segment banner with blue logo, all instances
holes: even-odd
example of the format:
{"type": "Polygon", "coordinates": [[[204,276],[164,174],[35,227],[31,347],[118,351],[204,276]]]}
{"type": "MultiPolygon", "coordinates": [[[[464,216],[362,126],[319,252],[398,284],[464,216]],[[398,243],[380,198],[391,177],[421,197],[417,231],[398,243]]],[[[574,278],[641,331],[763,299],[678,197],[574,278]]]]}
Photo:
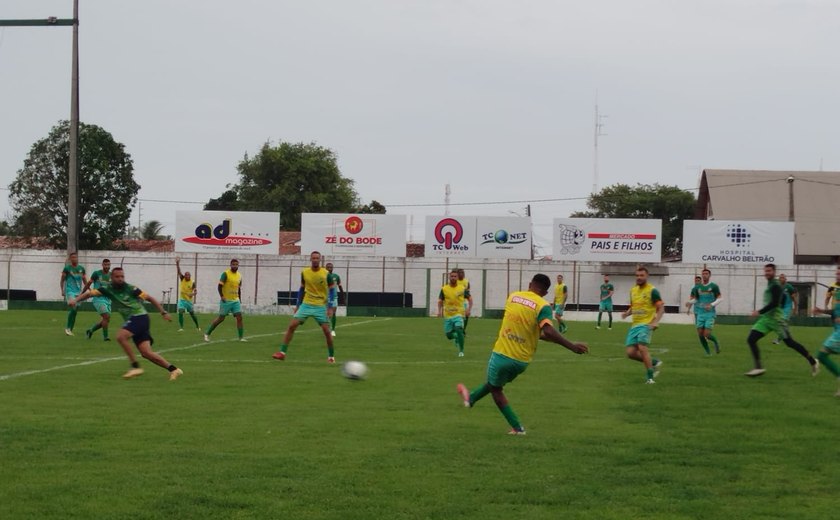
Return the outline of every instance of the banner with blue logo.
{"type": "Polygon", "coordinates": [[[531,219],[526,217],[486,217],[426,216],[426,233],[425,256],[430,257],[444,256],[513,259],[531,259],[532,236],[531,219]]]}
{"type": "Polygon", "coordinates": [[[744,265],[763,265],[769,263],[784,265],[794,265],[794,232],[795,224],[791,222],[702,220],[685,220],[683,228],[683,248],[682,261],[686,263],[744,265]]]}

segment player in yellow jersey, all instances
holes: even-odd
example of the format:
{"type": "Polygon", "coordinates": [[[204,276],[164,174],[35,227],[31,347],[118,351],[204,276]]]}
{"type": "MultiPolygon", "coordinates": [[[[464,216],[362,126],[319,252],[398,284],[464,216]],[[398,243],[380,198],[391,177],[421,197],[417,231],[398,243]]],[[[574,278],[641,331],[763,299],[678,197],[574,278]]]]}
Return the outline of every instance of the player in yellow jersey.
{"type": "Polygon", "coordinates": [[[217,288],[221,299],[218,316],[212,321],[204,335],[204,340],[210,342],[210,335],[213,331],[221,322],[225,320],[228,314],[232,314],[236,319],[239,341],[245,342],[244,333],[243,321],[241,309],[241,288],[242,278],[239,270],[239,261],[233,258],[230,263],[230,267],[222,273],[217,288]]]}
{"type": "Polygon", "coordinates": [[[458,270],[456,269],[449,273],[449,283],[441,287],[438,302],[438,317],[444,317],[444,332],[447,338],[455,341],[459,357],[463,357],[465,340],[464,335],[464,319],[470,315],[473,303],[472,298],[466,285],[459,283],[458,270]]]}
{"type": "Polygon", "coordinates": [[[310,255],[310,267],[301,270],[301,281],[295,313],[286,331],[279,351],[273,354],[273,359],[285,360],[288,347],[292,340],[295,330],[310,317],[314,318],[321,328],[325,336],[328,352],[327,363],[335,363],[333,340],[330,328],[330,323],[327,313],[327,301],[329,288],[327,269],[320,267],[321,255],[318,251],[313,251],[310,255]]]}
{"type": "MultiPolygon", "coordinates": [[[[466,278],[464,268],[457,268],[458,284],[462,286],[467,292],[471,291],[470,281],[466,278]]],[[[464,336],[466,336],[466,331],[468,323],[470,317],[470,313],[465,313],[464,322],[463,328],[464,336]]],[[[463,304],[464,311],[468,310],[467,309],[467,300],[463,304]]],[[[472,304],[470,300],[470,310],[472,304]]]]}
{"type": "Polygon", "coordinates": [[[492,395],[495,403],[511,427],[510,435],[525,435],[525,429],[509,404],[502,388],[525,371],[533,357],[540,339],[559,344],[578,354],[585,354],[588,350],[586,344],[573,342],[564,337],[553,327],[551,306],[544,298],[551,285],[550,279],[544,274],[536,274],[529,284],[528,291],[519,291],[511,293],[507,299],[500,331],[488,364],[486,383],[478,387],[471,392],[460,382],[456,387],[463,401],[465,407],[471,407],[488,394],[492,395]]]}
{"type": "Polygon", "coordinates": [[[557,321],[559,333],[565,333],[567,329],[563,316],[568,294],[568,288],[565,284],[563,275],[557,275],[557,282],[555,286],[553,305],[554,316],[557,321]]]}
{"type": "Polygon", "coordinates": [[[191,274],[189,271],[182,273],[180,267],[180,257],[176,257],[176,262],[177,274],[179,281],[179,287],[177,308],[179,327],[178,332],[182,332],[184,325],[184,313],[188,312],[197,329],[195,330],[201,330],[194,312],[193,302],[197,293],[197,287],[195,281],[191,279],[191,274]]]}
{"type": "Polygon", "coordinates": [[[644,364],[646,369],[646,384],[655,384],[655,378],[663,361],[651,357],[649,350],[653,331],[657,328],[664,311],[664,303],[658,290],[648,282],[649,270],[642,266],[636,270],[636,283],[631,290],[629,308],[621,315],[624,319],[632,314],[632,324],[627,336],[625,343],[627,357],[640,362],[644,364]]]}

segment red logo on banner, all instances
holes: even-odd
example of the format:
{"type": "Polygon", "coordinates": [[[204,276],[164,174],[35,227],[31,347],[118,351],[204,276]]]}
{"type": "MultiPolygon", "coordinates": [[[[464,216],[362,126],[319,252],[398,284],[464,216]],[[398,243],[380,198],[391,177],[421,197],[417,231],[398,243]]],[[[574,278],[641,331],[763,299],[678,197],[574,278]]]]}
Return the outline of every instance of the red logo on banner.
{"type": "Polygon", "coordinates": [[[344,225],[346,231],[351,234],[357,234],[361,232],[363,228],[363,221],[357,216],[351,216],[346,219],[344,225]]]}
{"type": "Polygon", "coordinates": [[[453,244],[459,243],[463,237],[463,228],[459,221],[452,218],[445,218],[438,222],[434,230],[434,234],[435,238],[438,242],[443,244],[446,249],[452,249],[453,244]]]}

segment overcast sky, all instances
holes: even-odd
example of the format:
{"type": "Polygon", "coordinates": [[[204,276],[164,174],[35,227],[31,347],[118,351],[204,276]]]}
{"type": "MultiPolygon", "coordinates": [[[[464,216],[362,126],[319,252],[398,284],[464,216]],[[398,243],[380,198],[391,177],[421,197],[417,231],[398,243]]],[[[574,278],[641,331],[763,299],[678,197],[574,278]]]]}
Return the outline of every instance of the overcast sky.
{"type": "MultiPolygon", "coordinates": [[[[205,201],[236,181],[235,166],[245,152],[255,153],[265,140],[312,141],[337,151],[342,174],[353,179],[362,201],[379,200],[394,214],[414,215],[413,239],[421,238],[424,215],[443,213],[442,207],[395,207],[399,204],[442,203],[446,183],[452,184],[452,203],[571,198],[579,200],[532,204],[537,242],[550,243],[550,220],[582,208],[592,186],[594,105],[597,90],[601,112],[608,115],[600,145],[600,184],[661,182],[695,189],[700,168],[813,169],[840,170],[840,2],[831,0],[556,0],[333,0],[329,1],[205,0],[81,0],[81,119],[108,129],[133,157],[144,219],[158,219],[173,233],[175,209],[201,209],[200,205],[158,203],[150,199],[205,201]]],[[[33,142],[45,136],[57,120],[69,118],[71,28],[0,28],[0,187],[11,184],[33,142]]],[[[0,18],[72,17],[72,0],[2,0],[0,18]]],[[[524,213],[524,203],[451,207],[455,215],[524,213]]],[[[7,189],[0,191],[0,218],[10,217],[7,189]]]]}

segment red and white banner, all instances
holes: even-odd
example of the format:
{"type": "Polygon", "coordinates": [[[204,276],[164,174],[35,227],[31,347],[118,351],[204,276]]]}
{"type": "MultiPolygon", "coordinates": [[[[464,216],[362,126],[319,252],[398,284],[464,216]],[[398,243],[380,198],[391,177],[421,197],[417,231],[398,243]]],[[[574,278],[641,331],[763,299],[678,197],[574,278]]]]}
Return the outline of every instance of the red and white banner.
{"type": "Polygon", "coordinates": [[[350,255],[406,257],[406,217],[402,215],[360,214],[337,214],[303,213],[301,224],[301,253],[306,256],[312,251],[318,251],[325,255],[350,255]]]}
{"type": "Polygon", "coordinates": [[[425,257],[444,257],[448,256],[463,257],[476,257],[477,253],[476,228],[476,217],[430,216],[426,216],[425,243],[425,257]]]}
{"type": "Polygon", "coordinates": [[[279,254],[279,234],[280,214],[272,212],[198,211],[176,211],[175,252],[220,252],[262,254],[279,254]]]}
{"type": "Polygon", "coordinates": [[[688,263],[743,265],[763,265],[769,263],[776,263],[782,265],[794,265],[794,223],[790,222],[697,220],[685,220],[683,230],[683,246],[682,261],[688,263]]]}
{"type": "Polygon", "coordinates": [[[661,243],[662,225],[659,219],[610,219],[588,218],[568,218],[566,219],[554,219],[553,244],[553,260],[630,262],[637,263],[657,263],[661,261],[661,243]]]}

